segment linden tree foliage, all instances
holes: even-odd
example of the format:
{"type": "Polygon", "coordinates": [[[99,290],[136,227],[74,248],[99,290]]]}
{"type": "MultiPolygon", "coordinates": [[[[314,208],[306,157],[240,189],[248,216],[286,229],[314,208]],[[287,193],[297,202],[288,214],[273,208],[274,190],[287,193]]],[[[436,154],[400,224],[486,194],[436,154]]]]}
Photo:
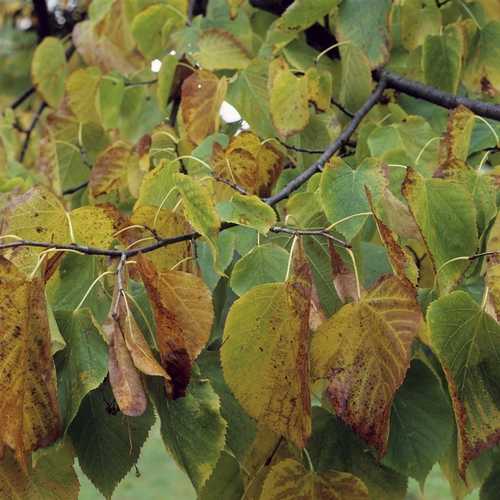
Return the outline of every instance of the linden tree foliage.
{"type": "Polygon", "coordinates": [[[165,451],[188,477],[199,499],[263,499],[404,500],[409,477],[424,487],[431,468],[440,466],[457,500],[477,488],[482,499],[498,498],[500,423],[500,7],[496,0],[116,0],[4,0],[0,6],[0,491],[1,499],[78,499],[77,464],[105,498],[111,498],[120,480],[136,465],[154,422],[158,420],[165,451]]]}

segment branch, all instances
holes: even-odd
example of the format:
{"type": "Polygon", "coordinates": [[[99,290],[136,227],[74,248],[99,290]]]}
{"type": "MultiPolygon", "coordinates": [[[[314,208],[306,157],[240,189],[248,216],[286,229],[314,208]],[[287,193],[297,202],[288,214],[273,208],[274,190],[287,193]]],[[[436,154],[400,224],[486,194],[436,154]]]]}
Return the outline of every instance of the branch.
{"type": "Polygon", "coordinates": [[[317,172],[321,171],[323,167],[330,158],[347,143],[351,136],[355,131],[363,119],[367,114],[379,101],[386,87],[386,80],[382,76],[375,90],[359,110],[355,114],[353,118],[341,134],[323,153],[320,158],[303,172],[286,185],[282,190],[265,200],[270,206],[274,206],[279,202],[286,198],[294,191],[304,184],[311,177],[317,172]]]}
{"type": "Polygon", "coordinates": [[[21,164],[24,160],[28,147],[31,137],[33,131],[40,118],[42,113],[47,106],[47,104],[44,100],[41,104],[39,108],[35,114],[31,123],[29,127],[25,132],[26,134],[25,139],[23,143],[19,157],[19,161],[21,164]]]}
{"type": "Polygon", "coordinates": [[[373,72],[374,79],[378,81],[385,79],[387,87],[404,93],[413,97],[424,100],[448,109],[453,109],[460,105],[465,106],[477,115],[495,120],[500,122],[500,105],[496,105],[451,94],[421,83],[416,81],[411,80],[399,75],[383,69],[378,69],[373,72]]]}
{"type": "Polygon", "coordinates": [[[33,0],[33,4],[35,15],[37,19],[37,31],[39,40],[41,40],[47,36],[49,36],[51,32],[50,17],[46,2],[45,0],[33,0]]]}
{"type": "Polygon", "coordinates": [[[67,189],[62,192],[62,195],[70,195],[75,193],[87,187],[89,183],[88,181],[85,181],[80,184],[74,187],[70,188],[67,189]]]}

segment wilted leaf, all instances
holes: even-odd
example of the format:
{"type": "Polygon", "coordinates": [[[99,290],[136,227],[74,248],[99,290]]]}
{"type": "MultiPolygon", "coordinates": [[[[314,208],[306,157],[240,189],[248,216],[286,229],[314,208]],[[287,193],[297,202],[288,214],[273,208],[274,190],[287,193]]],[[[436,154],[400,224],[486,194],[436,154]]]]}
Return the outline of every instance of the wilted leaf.
{"type": "Polygon", "coordinates": [[[65,54],[64,48],[61,41],[53,37],[46,37],[37,47],[34,54],[32,64],[32,75],[33,81],[42,96],[51,107],[58,107],[62,99],[64,92],[64,86],[67,69],[65,54]]]}
{"type": "Polygon", "coordinates": [[[26,471],[27,465],[27,455],[38,448],[47,446],[55,441],[60,433],[60,420],[56,394],[55,373],[51,352],[48,318],[43,285],[39,279],[28,280],[12,263],[0,257],[0,376],[2,397],[0,401],[0,453],[6,445],[14,451],[17,460],[26,471]]]}
{"type": "Polygon", "coordinates": [[[227,80],[223,77],[220,79],[212,73],[206,70],[200,70],[195,72],[183,81],[182,88],[181,104],[180,107],[189,139],[196,144],[200,144],[204,138],[218,130],[220,120],[219,115],[219,111],[225,96],[227,88],[227,80]]]}
{"type": "Polygon", "coordinates": [[[293,277],[284,283],[273,283],[256,286],[246,293],[232,305],[226,320],[221,355],[221,360],[225,380],[246,412],[260,423],[289,439],[299,447],[304,447],[311,430],[308,361],[308,323],[311,288],[309,270],[299,247],[293,277]]]}
{"type": "Polygon", "coordinates": [[[354,500],[369,500],[368,490],[361,480],[351,474],[334,471],[319,473],[309,471],[299,462],[293,459],[286,459],[273,466],[266,478],[263,487],[261,500],[294,500],[300,498],[309,499],[354,500]]]}
{"type": "Polygon", "coordinates": [[[387,448],[390,413],[395,393],[404,380],[410,361],[412,343],[416,335],[421,318],[414,289],[395,277],[383,277],[358,303],[345,305],[316,331],[311,341],[311,369],[314,380],[326,379],[329,383],[326,394],[336,413],[383,456],[387,448]]]}
{"type": "Polygon", "coordinates": [[[439,299],[430,305],[427,314],[431,335],[431,341],[444,368],[453,404],[458,430],[458,453],[460,474],[464,476],[468,464],[484,450],[490,448],[499,442],[498,428],[500,424],[499,398],[500,392],[499,384],[500,325],[481,308],[466,292],[456,291],[439,299]]]}
{"type": "Polygon", "coordinates": [[[344,303],[351,301],[355,302],[359,300],[356,278],[354,271],[348,268],[345,264],[341,256],[337,251],[329,239],[328,242],[328,247],[330,258],[332,272],[333,282],[339,299],[344,303]]]}
{"type": "Polygon", "coordinates": [[[440,163],[456,159],[466,161],[469,153],[470,142],[473,128],[476,121],[475,115],[467,108],[460,106],[451,111],[449,116],[446,133],[441,141],[440,148],[440,163]]]}
{"type": "Polygon", "coordinates": [[[209,339],[213,321],[213,309],[211,295],[203,281],[197,276],[180,271],[159,272],[150,261],[140,256],[138,260],[139,269],[154,311],[157,329],[156,337],[162,364],[172,381],[174,398],[184,396],[190,378],[192,364],[199,354],[209,339]]]}

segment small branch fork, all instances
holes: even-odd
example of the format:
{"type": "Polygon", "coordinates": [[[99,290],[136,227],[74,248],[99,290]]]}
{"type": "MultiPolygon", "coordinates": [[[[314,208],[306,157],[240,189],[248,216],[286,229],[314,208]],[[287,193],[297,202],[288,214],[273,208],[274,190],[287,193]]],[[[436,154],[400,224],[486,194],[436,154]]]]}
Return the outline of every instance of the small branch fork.
{"type": "MultiPolygon", "coordinates": [[[[452,95],[400,76],[382,69],[374,71],[374,77],[378,82],[376,88],[360,109],[354,114],[352,119],[336,140],[329,145],[322,153],[320,158],[278,192],[264,200],[269,206],[273,207],[286,198],[305,183],[316,173],[321,171],[326,163],[343,147],[349,143],[350,138],[365,117],[380,100],[385,89],[390,88],[433,103],[449,109],[462,105],[467,107],[480,116],[500,121],[500,106],[486,103],[452,95]]],[[[201,236],[197,231],[168,238],[159,238],[152,244],[147,246],[125,250],[96,248],[77,245],[56,244],[26,240],[18,240],[8,243],[0,244],[0,251],[21,247],[35,247],[65,251],[76,251],[86,255],[97,255],[106,256],[123,260],[137,255],[141,253],[145,254],[170,245],[186,241],[193,241],[201,236]]],[[[274,233],[284,233],[296,236],[309,236],[313,235],[326,237],[336,244],[349,249],[350,244],[331,235],[327,229],[300,229],[278,226],[273,226],[270,230],[274,233]]],[[[34,92],[30,89],[13,103],[12,107],[16,107],[34,92]]],[[[220,231],[237,226],[231,223],[222,223],[220,231]]],[[[87,184],[83,184],[64,193],[69,194],[83,188],[87,184]]]]}

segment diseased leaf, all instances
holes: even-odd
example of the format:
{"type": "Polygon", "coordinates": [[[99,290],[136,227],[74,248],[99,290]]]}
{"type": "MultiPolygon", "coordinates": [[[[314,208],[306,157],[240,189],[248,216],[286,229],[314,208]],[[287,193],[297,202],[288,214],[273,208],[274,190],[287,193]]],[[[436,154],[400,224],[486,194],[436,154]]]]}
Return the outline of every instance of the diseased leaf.
{"type": "Polygon", "coordinates": [[[82,402],[79,412],[68,430],[76,452],[81,469],[103,495],[109,500],[117,485],[138,460],[141,449],[155,420],[154,414],[150,406],[142,416],[131,418],[116,412],[112,409],[113,397],[110,387],[106,384],[88,394],[82,402]]]}
{"type": "Polygon", "coordinates": [[[35,278],[30,281],[10,262],[0,256],[0,378],[2,398],[0,400],[0,453],[6,446],[14,451],[16,459],[25,472],[28,464],[27,455],[38,448],[48,446],[56,440],[60,433],[60,419],[56,393],[55,372],[51,351],[48,318],[43,285],[41,280],[35,278]]]}
{"type": "Polygon", "coordinates": [[[180,271],[159,272],[150,261],[141,256],[138,260],[138,266],[154,312],[157,327],[156,337],[162,365],[172,380],[172,398],[176,398],[184,396],[191,374],[191,366],[209,339],[214,316],[211,296],[209,290],[199,277],[180,271]]]}
{"type": "Polygon", "coordinates": [[[440,144],[440,162],[442,163],[456,159],[466,161],[468,156],[472,132],[476,119],[475,115],[468,109],[463,106],[459,106],[452,111],[449,116],[446,133],[440,144]]]}
{"type": "Polygon", "coordinates": [[[200,144],[204,138],[217,131],[219,127],[219,111],[227,91],[227,80],[223,77],[220,79],[212,73],[206,70],[199,70],[184,80],[182,87],[182,91],[180,108],[189,139],[196,144],[200,144]]]}
{"type": "Polygon", "coordinates": [[[328,383],[326,394],[337,415],[349,425],[369,444],[376,448],[381,456],[386,452],[389,432],[390,412],[395,393],[404,380],[410,361],[412,343],[416,335],[421,319],[420,309],[416,301],[415,291],[407,284],[394,277],[383,277],[358,303],[345,305],[316,331],[311,341],[311,371],[314,380],[327,379],[328,383]]]}
{"type": "Polygon", "coordinates": [[[269,230],[276,222],[276,215],[273,209],[256,196],[241,195],[236,192],[229,201],[218,203],[217,210],[222,220],[253,228],[264,234],[268,234],[269,230]]]}
{"type": "Polygon", "coordinates": [[[308,323],[311,288],[309,271],[299,246],[293,277],[283,283],[273,283],[256,286],[233,303],[226,320],[221,351],[221,360],[225,380],[246,412],[260,423],[290,440],[299,447],[304,447],[311,430],[308,361],[308,323]]]}
{"type": "Polygon", "coordinates": [[[61,102],[64,94],[64,89],[65,79],[67,72],[67,67],[64,48],[62,42],[56,38],[48,36],[37,47],[34,54],[32,64],[32,75],[33,81],[41,95],[50,106],[57,108],[61,102]]]}
{"type": "Polygon", "coordinates": [[[301,463],[293,459],[286,459],[273,466],[266,478],[263,486],[261,500],[293,500],[299,498],[327,498],[333,500],[368,500],[369,496],[366,487],[361,480],[350,474],[334,471],[319,473],[307,471],[301,463]]]}
{"type": "Polygon", "coordinates": [[[351,301],[355,302],[359,300],[355,272],[346,266],[341,256],[337,251],[329,239],[328,243],[328,247],[330,258],[333,282],[339,299],[344,303],[351,301]]]}
{"type": "Polygon", "coordinates": [[[277,59],[271,64],[268,84],[269,88],[269,103],[272,120],[275,127],[281,136],[287,137],[303,130],[307,125],[309,121],[308,96],[308,82],[306,78],[295,76],[282,59],[277,59]]]}
{"type": "Polygon", "coordinates": [[[60,311],[56,313],[56,320],[66,344],[66,348],[55,357],[58,379],[58,396],[62,415],[64,432],[65,432],[76,415],[83,399],[89,392],[100,386],[107,374],[107,347],[97,327],[89,309],[81,309],[77,311],[60,311]]]}
{"type": "Polygon", "coordinates": [[[220,413],[220,400],[208,381],[193,380],[185,397],[172,401],[165,398],[163,388],[159,383],[150,382],[149,389],[161,422],[161,435],[166,446],[180,467],[186,472],[198,492],[205,485],[215,468],[225,444],[226,423],[220,413]]]}
{"type": "Polygon", "coordinates": [[[500,326],[466,292],[456,291],[439,299],[431,304],[427,312],[427,320],[430,327],[431,341],[445,372],[452,400],[458,431],[458,447],[459,471],[463,477],[470,461],[478,456],[481,451],[492,447],[499,442],[498,428],[500,420],[498,405],[500,390],[498,383],[498,362],[500,350],[500,326]]]}
{"type": "Polygon", "coordinates": [[[432,258],[437,275],[436,279],[441,289],[446,290],[455,285],[468,265],[467,261],[461,260],[448,262],[455,258],[472,255],[476,252],[478,244],[476,224],[476,211],[470,195],[461,185],[454,181],[438,179],[425,179],[408,167],[402,190],[432,258]]]}

